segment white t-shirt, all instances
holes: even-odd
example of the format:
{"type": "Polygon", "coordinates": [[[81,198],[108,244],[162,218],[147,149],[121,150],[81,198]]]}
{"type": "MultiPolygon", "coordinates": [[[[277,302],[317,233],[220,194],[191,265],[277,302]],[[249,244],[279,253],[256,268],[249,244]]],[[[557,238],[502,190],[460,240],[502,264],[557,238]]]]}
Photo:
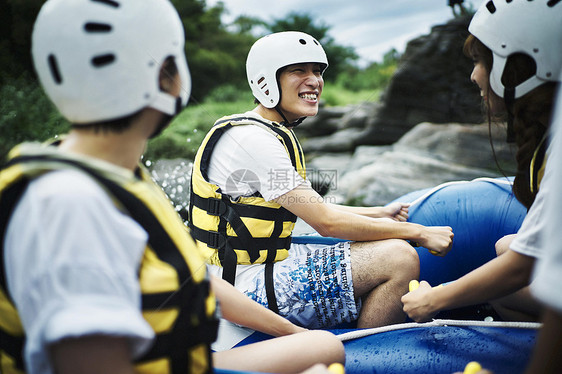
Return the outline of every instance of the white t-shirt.
{"type": "Polygon", "coordinates": [[[134,357],[139,357],[148,347],[155,333],[141,315],[140,291],[137,272],[147,242],[147,234],[137,222],[117,210],[107,193],[90,177],[78,171],[64,170],[49,173],[32,181],[16,207],[8,226],[5,241],[5,264],[8,289],[16,305],[26,332],[25,362],[29,373],[52,373],[53,369],[49,358],[48,345],[65,338],[97,334],[128,337],[134,357]]]}
{"type": "Polygon", "coordinates": [[[547,164],[545,168],[545,173],[541,182],[539,191],[520,228],[510,246],[510,249],[524,255],[539,258],[543,255],[542,235],[548,220],[545,219],[546,201],[549,195],[554,192],[550,182],[547,181],[552,178],[551,156],[549,156],[547,164]]]}
{"type": "MultiPolygon", "coordinates": [[[[242,196],[250,196],[258,191],[266,201],[270,201],[292,190],[306,181],[297,173],[282,143],[271,133],[262,127],[251,125],[235,126],[224,133],[217,143],[210,159],[208,177],[210,182],[219,186],[224,193],[234,198],[242,196]]],[[[253,117],[262,121],[267,121],[254,112],[243,113],[245,117],[253,117]]]]}
{"type": "Polygon", "coordinates": [[[532,293],[544,303],[562,314],[562,290],[560,286],[562,271],[562,242],[561,238],[562,218],[562,195],[560,191],[562,184],[562,92],[558,93],[557,112],[553,118],[552,128],[553,132],[551,151],[549,155],[549,161],[551,168],[551,179],[541,182],[541,190],[546,183],[551,192],[545,200],[544,230],[542,244],[544,255],[537,263],[535,267],[535,279],[531,286],[532,293]]]}

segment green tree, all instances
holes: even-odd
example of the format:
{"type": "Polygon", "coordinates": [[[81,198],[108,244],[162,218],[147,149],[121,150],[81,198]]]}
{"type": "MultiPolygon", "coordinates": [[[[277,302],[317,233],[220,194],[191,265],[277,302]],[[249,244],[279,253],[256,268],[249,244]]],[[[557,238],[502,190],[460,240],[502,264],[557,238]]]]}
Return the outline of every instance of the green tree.
{"type": "Polygon", "coordinates": [[[68,124],[58,113],[39,85],[33,70],[33,65],[31,57],[31,36],[34,22],[44,0],[5,0],[0,3],[0,150],[0,161],[4,158],[8,151],[15,145],[23,141],[34,140],[42,141],[66,131],[68,124]]]}
{"type": "Polygon", "coordinates": [[[256,17],[243,16],[239,16],[233,23],[239,33],[250,34],[252,30],[258,27],[267,27],[267,24],[262,20],[256,17]]]}
{"type": "Polygon", "coordinates": [[[400,54],[393,48],[383,56],[382,62],[376,62],[372,63],[364,69],[360,69],[354,66],[349,67],[338,75],[336,82],[346,89],[358,91],[365,90],[382,89],[386,87],[396,70],[400,54]]]}
{"type": "Polygon", "coordinates": [[[192,98],[195,102],[202,102],[205,96],[215,88],[227,84],[241,87],[245,84],[245,55],[254,41],[256,39],[244,29],[238,32],[230,32],[221,21],[221,17],[225,10],[223,3],[219,2],[216,6],[208,8],[204,0],[172,0],[182,20],[186,34],[186,54],[192,74],[193,87],[192,98]]]}
{"type": "Polygon", "coordinates": [[[34,80],[26,76],[18,78],[8,78],[0,88],[0,160],[2,161],[12,147],[19,143],[32,140],[43,141],[64,133],[68,130],[69,124],[54,107],[41,88],[34,80]]]}
{"type": "Polygon", "coordinates": [[[3,0],[0,4],[0,52],[0,84],[5,84],[8,79],[20,77],[23,73],[31,75],[33,70],[31,56],[30,52],[31,48],[31,34],[34,21],[44,1],[45,0],[3,0]]]}
{"type": "MultiPolygon", "coordinates": [[[[10,148],[18,142],[29,140],[44,140],[65,130],[67,125],[46,97],[38,82],[34,72],[31,56],[31,36],[34,23],[38,13],[45,0],[3,0],[0,4],[0,96],[0,157],[10,148]]],[[[242,56],[253,42],[254,38],[244,34],[232,34],[226,31],[221,22],[220,18],[224,8],[220,5],[207,9],[205,0],[172,0],[180,15],[187,35],[186,51],[194,82],[193,97],[201,100],[207,92],[225,83],[243,82],[244,60],[242,56]]]]}

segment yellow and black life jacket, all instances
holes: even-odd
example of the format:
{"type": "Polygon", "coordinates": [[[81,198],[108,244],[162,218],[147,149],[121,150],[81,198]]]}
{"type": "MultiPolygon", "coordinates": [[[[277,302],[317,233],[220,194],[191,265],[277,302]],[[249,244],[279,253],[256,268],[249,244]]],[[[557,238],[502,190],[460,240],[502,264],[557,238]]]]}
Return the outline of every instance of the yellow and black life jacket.
{"type": "MultiPolygon", "coordinates": [[[[232,127],[245,125],[258,126],[268,131],[282,143],[290,158],[293,166],[302,177],[306,179],[304,153],[293,131],[281,125],[251,116],[236,115],[219,119],[205,137],[196,155],[192,171],[189,216],[192,235],[208,253],[207,257],[209,263],[223,267],[223,278],[234,285],[236,264],[251,264],[266,263],[266,283],[273,281],[268,275],[272,272],[272,263],[286,259],[291,243],[291,234],[296,221],[296,216],[275,202],[268,202],[258,193],[250,196],[234,199],[224,194],[218,186],[209,182],[208,172],[211,156],[220,137],[232,127]]],[[[274,304],[268,296],[270,309],[276,310],[274,304]]]]}
{"type": "Polygon", "coordinates": [[[142,294],[142,314],[156,333],[156,339],[150,350],[134,362],[136,373],[206,373],[213,372],[210,345],[216,338],[218,323],[215,315],[216,303],[209,287],[209,282],[203,258],[185,226],[160,187],[153,182],[145,169],[140,167],[136,175],[102,162],[61,153],[54,147],[24,144],[13,151],[7,164],[0,173],[0,368],[2,373],[24,373],[22,354],[25,336],[17,311],[7,291],[3,258],[4,238],[9,219],[18,200],[30,181],[47,172],[70,168],[86,173],[99,183],[113,199],[117,207],[128,214],[140,224],[148,234],[148,243],[138,270],[139,281],[142,294]]]}

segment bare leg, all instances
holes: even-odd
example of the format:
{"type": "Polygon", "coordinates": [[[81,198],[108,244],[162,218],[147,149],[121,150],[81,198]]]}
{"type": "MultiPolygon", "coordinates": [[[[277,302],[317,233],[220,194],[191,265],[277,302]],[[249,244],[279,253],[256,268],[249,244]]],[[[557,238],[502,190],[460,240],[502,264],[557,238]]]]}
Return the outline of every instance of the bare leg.
{"type": "MultiPolygon", "coordinates": [[[[512,294],[492,301],[490,303],[501,317],[507,321],[538,321],[542,308],[541,304],[535,300],[527,286],[512,294]]],[[[509,246],[517,234],[512,234],[499,239],[495,246],[497,255],[499,256],[510,250],[509,246]]]]}
{"type": "Polygon", "coordinates": [[[490,302],[498,314],[506,321],[516,321],[535,322],[539,320],[542,310],[542,306],[531,294],[528,286],[508,296],[490,302]]]}
{"type": "Polygon", "coordinates": [[[416,250],[403,240],[394,239],[374,242],[356,242],[351,245],[351,263],[355,297],[361,297],[363,302],[358,322],[358,328],[370,328],[403,322],[406,316],[402,309],[401,297],[408,292],[408,281],[419,278],[419,260],[416,250]]]}
{"type": "Polygon", "coordinates": [[[300,372],[318,363],[329,365],[334,362],[345,363],[345,354],[343,345],[337,337],[329,332],[321,330],[312,330],[306,332],[285,336],[256,343],[213,354],[214,367],[222,369],[276,373],[295,373],[300,372]]]}

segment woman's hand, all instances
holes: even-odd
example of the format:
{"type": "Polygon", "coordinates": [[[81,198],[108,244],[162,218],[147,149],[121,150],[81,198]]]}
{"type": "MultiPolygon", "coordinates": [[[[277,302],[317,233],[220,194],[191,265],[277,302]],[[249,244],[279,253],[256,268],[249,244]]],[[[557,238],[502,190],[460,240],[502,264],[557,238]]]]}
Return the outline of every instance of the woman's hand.
{"type": "Polygon", "coordinates": [[[413,320],[417,322],[425,322],[429,321],[439,312],[432,304],[432,288],[427,281],[421,281],[418,288],[408,293],[401,298],[403,305],[403,311],[413,320]]]}

